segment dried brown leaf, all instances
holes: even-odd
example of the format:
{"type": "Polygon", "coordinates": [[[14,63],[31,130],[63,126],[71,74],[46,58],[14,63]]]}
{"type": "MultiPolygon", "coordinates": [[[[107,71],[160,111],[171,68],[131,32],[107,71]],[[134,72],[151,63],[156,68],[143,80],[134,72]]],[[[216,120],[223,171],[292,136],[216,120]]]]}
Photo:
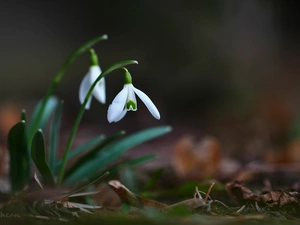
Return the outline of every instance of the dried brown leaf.
{"type": "Polygon", "coordinates": [[[277,190],[275,191],[271,191],[265,194],[261,195],[261,198],[264,203],[269,207],[282,207],[289,204],[295,204],[299,205],[299,202],[293,193],[284,191],[282,190],[277,190]]]}
{"type": "Polygon", "coordinates": [[[113,180],[108,183],[110,186],[119,196],[124,202],[132,206],[143,209],[146,208],[152,208],[161,209],[167,207],[167,205],[163,203],[156,201],[143,198],[135,194],[130,191],[122,184],[118,181],[117,180],[113,180]]]}
{"type": "Polygon", "coordinates": [[[175,170],[179,176],[179,177],[187,179],[196,179],[200,180],[206,177],[210,177],[215,175],[219,166],[220,162],[220,143],[216,138],[212,137],[206,137],[201,140],[197,145],[194,141],[190,136],[187,136],[182,138],[175,144],[174,149],[174,159],[173,163],[175,170]]]}
{"type": "Polygon", "coordinates": [[[235,201],[242,204],[249,203],[259,202],[260,200],[260,196],[256,194],[254,194],[251,190],[247,188],[239,181],[233,181],[235,182],[227,183],[226,186],[226,190],[228,193],[233,199],[235,201]]]}

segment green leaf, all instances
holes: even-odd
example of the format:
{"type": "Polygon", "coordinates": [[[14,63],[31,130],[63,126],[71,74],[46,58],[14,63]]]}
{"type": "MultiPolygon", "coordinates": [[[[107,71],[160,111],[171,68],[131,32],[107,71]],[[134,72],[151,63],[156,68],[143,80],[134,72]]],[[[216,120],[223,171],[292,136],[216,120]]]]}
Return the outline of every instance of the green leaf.
{"type": "MultiPolygon", "coordinates": [[[[82,153],[87,150],[93,146],[94,146],[105,138],[105,135],[101,135],[99,136],[94,138],[90,140],[78,147],[71,151],[69,155],[68,156],[68,161],[78,155],[82,153]]],[[[61,165],[62,164],[62,160],[60,160],[56,162],[55,167],[55,171],[57,171],[61,165]]]]}
{"type": "MultiPolygon", "coordinates": [[[[109,174],[111,174],[111,175],[115,173],[120,169],[119,166],[121,165],[134,166],[141,164],[154,159],[157,158],[157,155],[153,154],[149,155],[148,155],[136,158],[123,161],[119,164],[115,165],[108,169],[109,174]]],[[[97,174],[95,174],[87,181],[90,182],[90,180],[96,180],[103,172],[101,171],[97,174]]],[[[83,184],[82,184],[83,186],[85,185],[83,184]]]]}
{"type": "Polygon", "coordinates": [[[108,39],[107,35],[103,35],[95,38],[85,43],[77,49],[71,54],[55,76],[53,81],[47,91],[42,101],[41,106],[35,117],[32,119],[32,123],[29,135],[30,141],[33,136],[35,132],[39,127],[40,129],[39,125],[43,115],[46,110],[46,106],[48,101],[50,97],[53,93],[63,76],[65,72],[72,62],[78,57],[89,50],[95,44],[100,41],[108,39]]]}
{"type": "Polygon", "coordinates": [[[66,173],[65,177],[67,177],[75,171],[82,165],[87,162],[87,163],[95,157],[97,153],[103,149],[106,146],[110,144],[114,141],[121,136],[125,134],[124,130],[119,132],[110,137],[105,139],[104,141],[100,143],[91,150],[77,160],[75,164],[71,166],[71,167],[66,173]]]}
{"type": "Polygon", "coordinates": [[[28,145],[27,140],[26,125],[25,121],[21,121],[12,127],[8,135],[8,146],[10,157],[10,175],[11,189],[12,193],[17,193],[15,192],[21,191],[28,182],[30,177],[30,159],[28,145]]]}
{"type": "Polygon", "coordinates": [[[31,156],[43,179],[43,183],[46,185],[50,186],[54,186],[55,182],[54,183],[54,178],[52,174],[48,164],[46,160],[46,154],[44,138],[43,132],[40,128],[35,134],[32,141],[31,150],[31,156]]]}
{"type": "Polygon", "coordinates": [[[40,100],[35,109],[32,116],[30,126],[29,124],[28,133],[29,139],[31,142],[31,139],[37,130],[38,129],[42,129],[44,130],[46,125],[49,120],[51,115],[55,110],[59,102],[58,98],[54,96],[50,96],[50,97],[46,103],[43,115],[41,117],[38,124],[34,127],[34,120],[35,122],[40,111],[42,106],[43,100],[40,100]]]}
{"type": "Polygon", "coordinates": [[[65,102],[61,101],[56,110],[54,115],[52,125],[50,131],[50,137],[49,156],[49,165],[52,172],[53,174],[55,170],[56,152],[58,151],[59,135],[60,126],[61,116],[63,115],[61,115],[63,104],[65,102]]]}
{"type": "Polygon", "coordinates": [[[158,168],[150,178],[147,183],[146,183],[142,189],[142,191],[146,191],[149,190],[154,187],[154,186],[161,177],[163,172],[163,168],[159,168],[159,170],[158,168]]]}
{"type": "Polygon", "coordinates": [[[96,183],[110,174],[109,173],[107,170],[106,172],[101,174],[102,175],[97,175],[99,176],[95,177],[95,179],[88,183],[84,185],[69,193],[68,193],[66,197],[71,196],[74,194],[79,192],[87,188],[96,183]]]}
{"type": "Polygon", "coordinates": [[[136,133],[124,138],[121,140],[110,145],[106,147],[100,152],[91,160],[82,165],[68,177],[65,181],[67,183],[73,183],[83,178],[87,179],[92,175],[96,173],[102,169],[110,163],[119,158],[125,151],[142,143],[162,135],[167,133],[171,131],[171,127],[167,126],[158,127],[147,129],[136,133]]]}
{"type": "Polygon", "coordinates": [[[113,174],[118,171],[119,167],[119,165],[125,164],[129,166],[135,166],[146,162],[154,159],[157,158],[157,155],[153,154],[149,155],[145,155],[147,156],[138,157],[133,159],[126,160],[121,162],[120,164],[112,166],[113,167],[108,168],[109,173],[112,174],[113,174]]]}
{"type": "Polygon", "coordinates": [[[120,69],[128,65],[133,64],[138,64],[138,61],[134,60],[125,60],[123,61],[122,61],[115,63],[111,65],[107,68],[101,73],[101,78],[100,76],[99,80],[104,77],[108,75],[110,73],[118,69],[120,69]]]}
{"type": "Polygon", "coordinates": [[[157,155],[153,154],[149,155],[148,155],[132,159],[128,160],[127,160],[121,163],[126,163],[127,165],[134,166],[141,164],[154,159],[157,158],[157,155]]]}

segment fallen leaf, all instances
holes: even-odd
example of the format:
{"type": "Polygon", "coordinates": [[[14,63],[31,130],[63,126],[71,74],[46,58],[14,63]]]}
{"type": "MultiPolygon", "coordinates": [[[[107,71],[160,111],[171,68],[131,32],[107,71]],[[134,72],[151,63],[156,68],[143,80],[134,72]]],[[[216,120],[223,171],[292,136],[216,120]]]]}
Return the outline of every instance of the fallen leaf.
{"type": "MultiPolygon", "coordinates": [[[[179,202],[171,205],[169,205],[156,201],[143,198],[135,194],[130,191],[122,184],[118,181],[117,180],[113,180],[108,183],[111,187],[120,197],[123,201],[131,206],[133,206],[139,208],[139,209],[154,208],[161,211],[162,212],[169,212],[175,209],[180,208],[184,208],[190,211],[191,211],[197,208],[207,206],[206,202],[207,198],[207,196],[204,200],[202,197],[198,197],[196,196],[193,198],[182,201],[179,202]]],[[[213,186],[212,184],[209,190],[210,191],[213,186]]]]}
{"type": "Polygon", "coordinates": [[[226,190],[228,193],[233,199],[235,201],[242,204],[249,203],[259,202],[260,200],[260,196],[256,194],[254,194],[251,190],[247,188],[239,181],[236,181],[226,184],[226,190]]]}
{"type": "Polygon", "coordinates": [[[108,183],[110,186],[119,196],[124,202],[130,205],[141,209],[148,208],[152,208],[161,209],[167,207],[167,205],[163,203],[156,201],[143,198],[135,194],[130,191],[122,184],[118,181],[117,180],[113,180],[108,183]]]}
{"type": "Polygon", "coordinates": [[[175,144],[174,149],[174,158],[173,162],[174,168],[177,173],[179,177],[186,179],[195,179],[200,180],[204,178],[213,177],[216,173],[218,169],[220,162],[220,143],[216,138],[212,137],[206,137],[201,140],[197,145],[194,141],[190,136],[187,136],[182,138],[175,144]]]}
{"type": "Polygon", "coordinates": [[[295,204],[299,205],[299,202],[295,196],[294,197],[295,193],[283,191],[284,190],[274,190],[276,191],[271,191],[262,195],[261,196],[262,201],[269,207],[282,207],[289,204],[295,204]]]}

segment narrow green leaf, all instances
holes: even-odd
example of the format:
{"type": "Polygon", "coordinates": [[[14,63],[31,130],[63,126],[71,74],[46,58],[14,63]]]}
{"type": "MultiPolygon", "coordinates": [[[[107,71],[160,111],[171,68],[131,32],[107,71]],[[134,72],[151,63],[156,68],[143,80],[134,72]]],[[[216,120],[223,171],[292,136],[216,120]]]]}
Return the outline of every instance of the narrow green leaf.
{"type": "Polygon", "coordinates": [[[126,187],[130,190],[135,193],[138,193],[137,184],[137,180],[136,173],[133,168],[129,165],[125,164],[122,163],[119,167],[118,173],[120,182],[126,187]]]}
{"type": "MultiPolygon", "coordinates": [[[[129,166],[135,166],[146,162],[154,159],[157,158],[157,155],[153,154],[149,155],[148,155],[136,158],[123,161],[119,164],[113,166],[107,169],[109,172],[109,174],[113,174],[117,172],[119,170],[119,166],[125,164],[129,166]]],[[[103,171],[101,171],[97,173],[99,174],[95,174],[86,182],[90,182],[90,180],[96,180],[102,173],[103,175],[103,171]]],[[[82,184],[83,186],[85,185],[83,184],[82,184]]]]}
{"type": "Polygon", "coordinates": [[[61,115],[63,104],[65,102],[61,101],[56,110],[54,115],[52,124],[50,132],[50,137],[49,156],[49,165],[52,172],[53,174],[55,170],[56,153],[58,152],[59,135],[61,116],[63,115],[61,115]]]}
{"type": "Polygon", "coordinates": [[[77,160],[75,164],[71,166],[71,168],[66,172],[65,177],[67,177],[75,171],[82,165],[87,162],[93,159],[99,151],[100,151],[106,146],[110,144],[114,141],[121,136],[125,134],[125,132],[124,131],[120,131],[112,136],[107,138],[102,142],[100,143],[91,150],[77,160]]]}
{"type": "MultiPolygon", "coordinates": [[[[89,149],[97,144],[105,138],[105,135],[101,135],[99,136],[94,138],[90,140],[78,147],[71,151],[69,155],[68,156],[68,161],[73,158],[80,154],[89,149]]],[[[55,163],[55,171],[57,171],[61,165],[62,164],[62,160],[60,160],[55,163]]]]}
{"type": "MultiPolygon", "coordinates": [[[[126,160],[121,162],[120,164],[125,164],[131,166],[135,166],[146,162],[154,159],[157,158],[157,155],[153,154],[149,155],[148,155],[132,159],[126,160]]],[[[110,173],[111,174],[113,174],[118,171],[119,167],[119,164],[118,164],[116,165],[115,165],[107,169],[110,173]]]]}
{"type": "Polygon", "coordinates": [[[26,123],[26,111],[24,108],[21,112],[21,121],[25,121],[26,123]]]}
{"type": "Polygon", "coordinates": [[[149,155],[148,155],[132,159],[122,162],[123,163],[124,163],[131,166],[135,166],[146,162],[154,159],[157,158],[157,155],[153,154],[149,155]]]}
{"type": "Polygon", "coordinates": [[[26,125],[25,121],[21,121],[12,127],[8,135],[8,146],[10,157],[10,176],[11,188],[12,194],[22,190],[27,183],[30,177],[30,159],[28,145],[27,140],[26,125]]]}
{"type": "Polygon", "coordinates": [[[120,69],[128,65],[134,64],[138,64],[138,61],[134,60],[126,60],[122,61],[115,63],[111,65],[102,72],[100,78],[99,76],[99,80],[104,77],[108,75],[110,73],[118,69],[120,69]]]}
{"type": "Polygon", "coordinates": [[[100,80],[100,79],[104,77],[115,70],[119,69],[125,66],[132,64],[137,64],[139,63],[135,60],[128,60],[119,62],[113,64],[101,73],[93,83],[90,88],[88,92],[77,116],[70,134],[64,153],[62,161],[62,163],[58,176],[58,185],[60,185],[63,179],[68,156],[69,152],[71,148],[78,128],[83,115],[85,111],[85,107],[88,101],[88,100],[92,93],[96,85],[100,80]]]}
{"type": "Polygon", "coordinates": [[[82,186],[71,192],[66,195],[68,196],[72,196],[72,195],[81,191],[85,189],[94,184],[100,180],[104,178],[110,174],[107,170],[105,173],[103,173],[95,178],[94,180],[82,186]]]}
{"type": "Polygon", "coordinates": [[[82,165],[75,171],[71,174],[69,176],[65,181],[67,183],[72,183],[77,181],[80,179],[84,178],[88,179],[92,175],[96,173],[102,169],[110,163],[119,158],[123,153],[129,149],[154,138],[158,137],[171,131],[171,127],[167,126],[158,127],[147,129],[136,133],[124,138],[121,140],[110,145],[106,147],[100,152],[91,160],[82,165]]]}
{"type": "Polygon", "coordinates": [[[146,191],[149,190],[154,187],[157,182],[161,177],[163,172],[163,168],[159,168],[159,169],[155,171],[153,175],[152,175],[148,181],[144,186],[142,189],[142,191],[146,191]]]}
{"type": "Polygon", "coordinates": [[[43,179],[43,183],[46,185],[50,186],[54,186],[55,182],[54,183],[54,178],[52,174],[48,164],[46,160],[46,154],[44,138],[43,132],[40,128],[35,134],[32,141],[31,150],[31,156],[43,179]]]}
{"type": "Polygon", "coordinates": [[[38,129],[44,129],[46,125],[49,120],[51,115],[55,110],[59,102],[58,98],[54,96],[50,96],[47,102],[46,103],[43,115],[41,117],[38,124],[35,125],[36,127],[33,126],[41,109],[43,101],[44,100],[40,100],[36,107],[34,111],[31,119],[31,123],[29,125],[28,131],[29,136],[29,140],[31,140],[31,139],[37,130],[38,129]]]}
{"type": "Polygon", "coordinates": [[[86,52],[94,45],[98,42],[104,40],[108,39],[107,35],[102,35],[88,41],[81,46],[77,49],[71,54],[55,76],[53,81],[46,93],[45,96],[42,101],[41,106],[35,117],[33,118],[32,123],[32,124],[29,135],[30,141],[33,136],[35,132],[39,128],[40,120],[41,120],[43,115],[46,110],[46,106],[48,101],[50,97],[53,93],[63,76],[65,72],[72,62],[81,55],[86,52]]]}

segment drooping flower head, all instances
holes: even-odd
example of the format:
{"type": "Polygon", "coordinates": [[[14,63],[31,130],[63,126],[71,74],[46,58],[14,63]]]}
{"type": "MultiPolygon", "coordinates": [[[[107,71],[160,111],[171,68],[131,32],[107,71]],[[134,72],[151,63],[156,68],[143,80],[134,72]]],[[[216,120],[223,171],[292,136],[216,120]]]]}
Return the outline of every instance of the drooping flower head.
{"type": "Polygon", "coordinates": [[[132,78],[130,74],[126,68],[122,68],[125,70],[125,82],[122,90],[119,92],[110,105],[108,109],[107,118],[110,123],[113,122],[117,122],[123,118],[129,110],[130,111],[136,111],[137,109],[137,103],[135,94],[139,95],[138,96],[146,106],[150,112],[156,119],[160,119],[160,114],[158,110],[154,104],[151,100],[145,93],[138,89],[133,86],[132,82],[132,78]]]}
{"type": "MultiPolygon", "coordinates": [[[[91,53],[90,60],[90,67],[88,71],[84,77],[80,85],[79,92],[79,99],[81,104],[83,104],[85,98],[89,90],[93,83],[101,73],[102,72],[98,63],[98,59],[97,55],[93,49],[90,50],[91,53]]],[[[87,103],[85,107],[88,110],[90,107],[92,99],[92,95],[93,96],[100,102],[104,104],[105,104],[106,101],[105,78],[101,78],[100,80],[95,87],[92,94],[89,98],[87,103]]]]}

